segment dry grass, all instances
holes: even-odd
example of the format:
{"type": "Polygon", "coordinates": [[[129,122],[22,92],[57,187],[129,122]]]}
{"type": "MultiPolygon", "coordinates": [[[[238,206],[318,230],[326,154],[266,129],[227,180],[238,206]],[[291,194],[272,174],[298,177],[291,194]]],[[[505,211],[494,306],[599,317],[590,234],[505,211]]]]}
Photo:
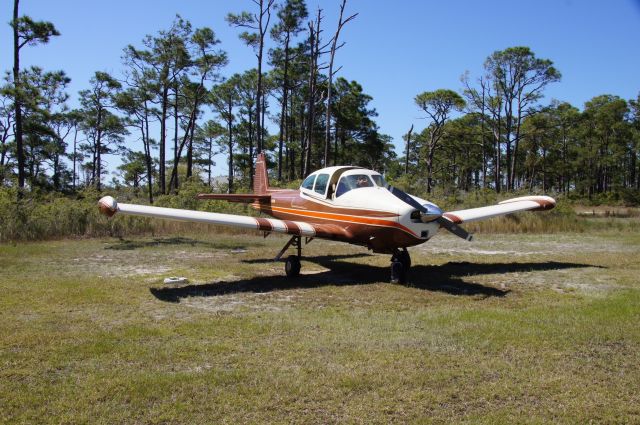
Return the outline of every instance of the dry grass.
{"type": "Polygon", "coordinates": [[[523,423],[631,423],[640,421],[640,286],[640,234],[610,231],[577,234],[477,236],[472,244],[442,234],[411,251],[414,265],[409,285],[388,285],[388,258],[346,245],[315,240],[305,248],[304,274],[294,282],[283,277],[282,264],[268,261],[286,240],[278,237],[240,236],[197,236],[40,242],[0,246],[0,383],[0,420],[4,422],[107,423],[252,423],[261,422],[336,423],[418,422],[523,423]],[[176,275],[190,278],[190,284],[172,287],[161,284],[163,278],[176,275]]]}

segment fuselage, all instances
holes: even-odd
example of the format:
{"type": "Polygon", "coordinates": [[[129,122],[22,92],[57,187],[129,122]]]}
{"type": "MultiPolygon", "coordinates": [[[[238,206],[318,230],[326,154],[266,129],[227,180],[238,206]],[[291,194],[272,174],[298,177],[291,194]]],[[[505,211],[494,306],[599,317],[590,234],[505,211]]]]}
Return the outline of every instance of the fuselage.
{"type": "MultiPolygon", "coordinates": [[[[392,253],[398,248],[417,245],[425,242],[437,233],[439,226],[436,222],[425,223],[415,214],[416,210],[392,194],[387,188],[382,176],[374,171],[355,167],[331,167],[319,170],[307,177],[299,190],[289,189],[269,189],[270,202],[253,202],[254,208],[277,219],[312,223],[326,229],[325,235],[329,235],[332,239],[366,246],[376,252],[392,253]]],[[[427,201],[414,197],[421,204],[433,205],[427,201]]]]}

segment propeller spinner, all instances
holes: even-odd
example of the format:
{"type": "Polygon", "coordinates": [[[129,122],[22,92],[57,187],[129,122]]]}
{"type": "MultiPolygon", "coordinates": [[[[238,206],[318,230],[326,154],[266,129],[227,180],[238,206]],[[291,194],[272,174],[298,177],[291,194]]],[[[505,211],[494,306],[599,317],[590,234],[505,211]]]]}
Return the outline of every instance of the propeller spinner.
{"type": "Polygon", "coordinates": [[[398,188],[388,185],[387,188],[392,194],[407,204],[420,211],[421,221],[426,222],[437,221],[442,227],[459,237],[468,241],[472,240],[473,236],[461,227],[450,220],[444,217],[442,212],[438,207],[432,206],[422,205],[411,196],[398,188]]]}

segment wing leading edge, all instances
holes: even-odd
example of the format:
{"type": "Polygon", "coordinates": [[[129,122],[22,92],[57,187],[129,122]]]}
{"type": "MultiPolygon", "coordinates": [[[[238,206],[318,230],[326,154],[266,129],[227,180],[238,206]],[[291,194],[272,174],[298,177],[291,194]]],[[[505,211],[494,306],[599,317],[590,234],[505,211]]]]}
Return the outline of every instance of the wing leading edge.
{"type": "Polygon", "coordinates": [[[502,201],[496,205],[448,212],[444,213],[442,216],[457,224],[482,220],[502,215],[523,211],[534,211],[549,210],[555,207],[556,202],[553,198],[546,196],[525,196],[502,201]]]}

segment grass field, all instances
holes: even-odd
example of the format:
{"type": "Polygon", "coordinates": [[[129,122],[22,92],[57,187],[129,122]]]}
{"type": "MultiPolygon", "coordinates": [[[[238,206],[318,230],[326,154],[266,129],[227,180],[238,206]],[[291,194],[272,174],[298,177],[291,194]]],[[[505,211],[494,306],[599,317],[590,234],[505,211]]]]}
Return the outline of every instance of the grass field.
{"type": "Polygon", "coordinates": [[[257,423],[261,422],[304,423],[470,422],[475,423],[639,423],[640,415],[640,234],[614,230],[576,234],[478,235],[472,244],[442,234],[411,251],[414,266],[408,285],[389,285],[388,256],[368,254],[363,248],[315,240],[304,249],[303,275],[294,281],[284,278],[283,264],[269,261],[287,240],[277,237],[233,235],[61,241],[0,245],[0,421],[15,423],[257,423]],[[191,283],[172,287],[161,282],[167,276],[186,276],[191,283]]]}

